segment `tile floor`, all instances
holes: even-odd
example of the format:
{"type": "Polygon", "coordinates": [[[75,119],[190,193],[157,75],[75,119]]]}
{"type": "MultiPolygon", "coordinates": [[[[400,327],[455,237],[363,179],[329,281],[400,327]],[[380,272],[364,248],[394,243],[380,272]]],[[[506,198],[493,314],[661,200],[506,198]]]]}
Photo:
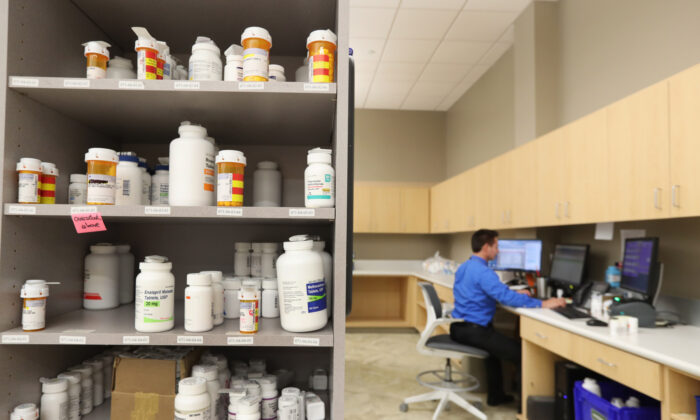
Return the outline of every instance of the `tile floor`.
{"type": "MultiPolygon", "coordinates": [[[[373,332],[349,330],[346,336],[345,420],[365,420],[369,419],[394,420],[408,420],[431,419],[437,403],[428,402],[412,404],[407,413],[401,413],[398,408],[403,398],[429,391],[416,383],[415,376],[422,371],[444,368],[444,361],[438,358],[420,355],[415,349],[419,334],[407,331],[373,332]]],[[[516,406],[489,407],[484,403],[485,412],[490,420],[511,420],[516,418],[516,406]]],[[[450,411],[442,413],[440,420],[460,419],[476,419],[460,408],[453,405],[450,411]]]]}

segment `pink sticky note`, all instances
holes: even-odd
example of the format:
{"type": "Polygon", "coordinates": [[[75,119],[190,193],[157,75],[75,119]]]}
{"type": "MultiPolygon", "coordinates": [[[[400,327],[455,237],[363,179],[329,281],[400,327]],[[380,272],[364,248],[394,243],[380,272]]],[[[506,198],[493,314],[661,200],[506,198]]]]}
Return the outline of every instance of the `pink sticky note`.
{"type": "Polygon", "coordinates": [[[100,213],[88,213],[74,214],[71,216],[76,230],[78,234],[85,233],[103,231],[107,230],[100,213]]]}

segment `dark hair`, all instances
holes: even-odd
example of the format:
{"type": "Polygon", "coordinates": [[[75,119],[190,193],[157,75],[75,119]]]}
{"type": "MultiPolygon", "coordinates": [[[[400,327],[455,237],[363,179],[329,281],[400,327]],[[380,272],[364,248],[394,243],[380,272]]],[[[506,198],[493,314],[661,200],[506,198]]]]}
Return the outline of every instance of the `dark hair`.
{"type": "Polygon", "coordinates": [[[497,231],[485,229],[480,229],[474,233],[471,240],[472,250],[475,254],[482,250],[483,246],[487,244],[492,245],[497,237],[499,236],[497,231]]]}

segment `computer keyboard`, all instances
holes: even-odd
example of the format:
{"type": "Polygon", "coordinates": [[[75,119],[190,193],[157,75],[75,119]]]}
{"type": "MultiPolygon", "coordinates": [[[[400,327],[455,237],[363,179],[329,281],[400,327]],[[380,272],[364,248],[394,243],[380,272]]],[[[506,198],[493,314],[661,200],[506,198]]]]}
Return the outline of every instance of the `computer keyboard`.
{"type": "Polygon", "coordinates": [[[587,318],[591,317],[588,314],[577,308],[571,304],[566,304],[568,306],[551,309],[554,311],[564,316],[569,319],[574,319],[587,318]]]}

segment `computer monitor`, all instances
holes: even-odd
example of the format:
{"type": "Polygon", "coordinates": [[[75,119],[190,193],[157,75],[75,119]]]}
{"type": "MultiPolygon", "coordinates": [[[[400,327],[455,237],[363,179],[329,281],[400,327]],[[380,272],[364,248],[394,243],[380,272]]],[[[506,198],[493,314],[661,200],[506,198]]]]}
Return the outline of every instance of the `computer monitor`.
{"type": "Polygon", "coordinates": [[[557,244],[556,243],[550,273],[550,280],[564,287],[575,288],[583,283],[588,256],[589,249],[589,245],[579,245],[557,244]]]}
{"type": "Polygon", "coordinates": [[[490,261],[489,265],[492,269],[502,271],[526,271],[531,272],[540,271],[541,267],[542,241],[533,239],[522,240],[508,239],[499,239],[499,253],[495,260],[490,261]]]}
{"type": "Polygon", "coordinates": [[[641,294],[647,299],[652,299],[655,295],[658,284],[659,268],[657,260],[658,256],[658,238],[634,238],[636,239],[626,239],[625,244],[620,286],[623,289],[641,294]]]}

